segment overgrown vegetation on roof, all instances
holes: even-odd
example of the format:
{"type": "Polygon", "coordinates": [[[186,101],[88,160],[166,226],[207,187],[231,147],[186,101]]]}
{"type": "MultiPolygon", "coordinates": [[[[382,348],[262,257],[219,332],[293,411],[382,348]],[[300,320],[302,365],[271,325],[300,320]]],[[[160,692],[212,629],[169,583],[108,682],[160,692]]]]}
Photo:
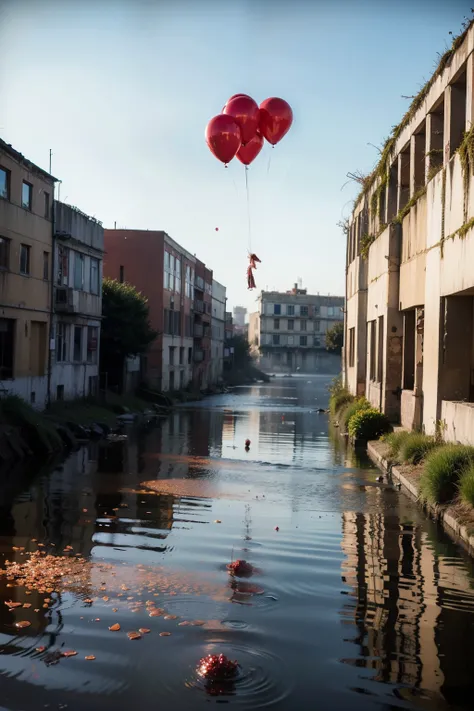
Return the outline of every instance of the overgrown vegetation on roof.
{"type": "Polygon", "coordinates": [[[434,84],[451,62],[454,54],[462,44],[466,37],[469,30],[474,23],[474,19],[466,19],[463,23],[463,31],[458,36],[454,38],[451,47],[441,56],[435,72],[414,98],[409,108],[398,125],[394,126],[390,136],[387,139],[382,149],[380,158],[376,166],[367,178],[362,182],[362,189],[355,201],[356,206],[363,197],[367,195],[378,179],[382,180],[386,180],[390,166],[389,162],[397,141],[402,132],[411,121],[424,102],[430,90],[434,84]]]}

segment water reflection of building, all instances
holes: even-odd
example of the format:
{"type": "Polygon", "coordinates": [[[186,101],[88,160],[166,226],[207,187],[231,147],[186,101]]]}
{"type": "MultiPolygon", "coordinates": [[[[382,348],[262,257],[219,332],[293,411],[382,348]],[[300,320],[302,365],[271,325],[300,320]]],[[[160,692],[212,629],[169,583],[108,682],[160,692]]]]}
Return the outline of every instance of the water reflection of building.
{"type": "MultiPolygon", "coordinates": [[[[409,502],[400,496],[398,508],[387,507],[380,489],[374,487],[374,494],[368,494],[377,510],[377,495],[379,513],[344,512],[342,516],[343,541],[342,548],[346,556],[343,566],[344,580],[350,588],[350,600],[342,611],[346,623],[355,624],[356,634],[352,640],[358,647],[359,664],[375,670],[374,680],[408,686],[445,698],[452,704],[473,696],[474,642],[471,632],[474,597],[471,589],[472,583],[461,561],[453,568],[453,557],[438,554],[425,531],[409,522],[409,502]]],[[[426,522],[433,530],[433,541],[440,536],[434,524],[426,522]]]]}

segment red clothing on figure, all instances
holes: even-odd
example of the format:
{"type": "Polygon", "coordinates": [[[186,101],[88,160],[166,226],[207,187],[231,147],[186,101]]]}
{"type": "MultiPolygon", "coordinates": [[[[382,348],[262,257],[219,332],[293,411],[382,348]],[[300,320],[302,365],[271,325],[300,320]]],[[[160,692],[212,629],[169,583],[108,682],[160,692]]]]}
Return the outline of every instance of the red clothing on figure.
{"type": "Polygon", "coordinates": [[[247,273],[248,289],[251,290],[257,287],[256,286],[253,274],[252,268],[250,265],[247,270],[247,273]]]}

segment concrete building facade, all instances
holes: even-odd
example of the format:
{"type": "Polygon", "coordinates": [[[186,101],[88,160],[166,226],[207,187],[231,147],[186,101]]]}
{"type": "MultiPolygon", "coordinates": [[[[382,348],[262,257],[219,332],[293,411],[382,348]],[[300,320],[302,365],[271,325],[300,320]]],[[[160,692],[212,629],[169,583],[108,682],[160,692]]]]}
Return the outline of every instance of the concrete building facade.
{"type": "Polygon", "coordinates": [[[347,307],[345,330],[344,376],[347,387],[354,393],[363,394],[395,422],[433,434],[441,427],[447,440],[474,444],[474,191],[473,187],[474,123],[474,28],[472,22],[441,59],[440,64],[386,144],[379,162],[358,199],[348,225],[346,277],[347,307]]]}
{"type": "Polygon", "coordinates": [[[212,284],[212,308],[211,331],[211,386],[220,382],[223,376],[224,358],[225,324],[226,294],[226,287],[213,279],[212,284]]]}
{"type": "Polygon", "coordinates": [[[194,358],[193,383],[195,388],[201,390],[208,388],[211,383],[211,329],[212,307],[212,290],[213,274],[201,260],[196,260],[194,291],[194,358]]]}
{"type": "Polygon", "coordinates": [[[336,296],[308,295],[306,289],[301,289],[296,286],[288,292],[268,292],[262,291],[258,299],[258,311],[249,315],[249,341],[252,353],[256,356],[263,369],[286,372],[319,372],[337,372],[340,368],[340,358],[328,353],[325,344],[325,334],[334,324],[343,320],[344,298],[336,296]]]}
{"type": "Polygon", "coordinates": [[[234,329],[236,333],[244,333],[246,328],[246,324],[247,308],[240,306],[235,306],[233,310],[233,317],[234,329]]]}
{"type": "Polygon", "coordinates": [[[48,397],[48,374],[50,370],[50,333],[52,304],[51,281],[51,263],[53,236],[53,207],[55,178],[31,162],[5,142],[0,139],[0,387],[3,392],[17,394],[37,408],[45,407],[48,397]]]}
{"type": "Polygon", "coordinates": [[[51,399],[70,399],[97,395],[99,386],[99,364],[100,330],[102,311],[102,271],[104,248],[104,230],[100,222],[69,205],[55,201],[54,270],[54,295],[53,338],[54,345],[51,384],[51,399]]]}

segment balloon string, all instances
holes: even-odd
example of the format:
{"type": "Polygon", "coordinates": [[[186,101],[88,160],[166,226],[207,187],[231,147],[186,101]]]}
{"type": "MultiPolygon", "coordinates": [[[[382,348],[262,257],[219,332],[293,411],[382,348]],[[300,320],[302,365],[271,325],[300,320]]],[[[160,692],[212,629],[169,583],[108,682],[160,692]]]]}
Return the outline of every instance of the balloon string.
{"type": "Polygon", "coordinates": [[[271,163],[272,154],[270,153],[268,162],[267,167],[267,176],[268,174],[270,169],[271,163]]]}
{"type": "Polygon", "coordinates": [[[249,254],[253,253],[252,252],[251,233],[251,225],[250,202],[249,192],[248,177],[248,166],[245,166],[245,182],[246,192],[247,206],[248,228],[248,246],[249,254]]]}

